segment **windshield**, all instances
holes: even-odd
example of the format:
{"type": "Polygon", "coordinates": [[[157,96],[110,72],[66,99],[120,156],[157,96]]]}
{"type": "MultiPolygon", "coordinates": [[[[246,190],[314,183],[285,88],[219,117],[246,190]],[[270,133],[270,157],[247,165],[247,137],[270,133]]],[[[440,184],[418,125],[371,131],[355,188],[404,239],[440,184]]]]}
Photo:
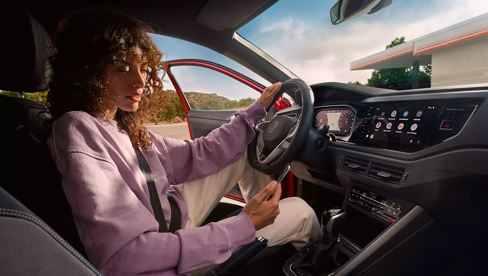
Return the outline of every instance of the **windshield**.
{"type": "Polygon", "coordinates": [[[484,0],[461,1],[455,0],[396,0],[389,7],[374,14],[361,16],[351,21],[338,25],[331,25],[329,9],[337,2],[333,0],[309,0],[305,1],[289,0],[281,0],[262,14],[239,30],[238,33],[274,58],[298,76],[310,84],[325,82],[339,82],[401,90],[407,89],[471,84],[488,83],[488,1],[484,0]]]}

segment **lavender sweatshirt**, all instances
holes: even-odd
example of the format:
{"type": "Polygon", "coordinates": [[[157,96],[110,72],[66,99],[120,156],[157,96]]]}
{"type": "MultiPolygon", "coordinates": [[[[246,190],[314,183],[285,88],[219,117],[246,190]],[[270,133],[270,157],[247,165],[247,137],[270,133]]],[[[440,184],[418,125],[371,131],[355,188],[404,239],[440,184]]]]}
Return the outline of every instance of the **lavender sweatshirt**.
{"type": "MultiPolygon", "coordinates": [[[[105,275],[189,275],[190,271],[220,263],[226,260],[236,248],[254,240],[255,230],[249,217],[244,212],[227,222],[218,224],[212,223],[202,227],[180,230],[173,233],[160,233],[150,203],[148,188],[129,138],[125,132],[117,129],[115,121],[101,121],[85,112],[73,111],[65,114],[55,122],[52,134],[48,141],[52,155],[63,178],[62,185],[73,214],[77,229],[90,261],[105,275]]],[[[150,166],[168,226],[171,219],[170,205],[165,194],[173,195],[180,208],[182,217],[181,226],[185,227],[188,216],[187,205],[177,191],[171,186],[206,176],[218,171],[239,158],[254,137],[254,125],[266,114],[260,103],[256,102],[245,110],[241,110],[231,122],[211,132],[208,136],[190,141],[182,141],[161,136],[148,132],[154,139],[154,147],[143,152],[150,166]]]]}

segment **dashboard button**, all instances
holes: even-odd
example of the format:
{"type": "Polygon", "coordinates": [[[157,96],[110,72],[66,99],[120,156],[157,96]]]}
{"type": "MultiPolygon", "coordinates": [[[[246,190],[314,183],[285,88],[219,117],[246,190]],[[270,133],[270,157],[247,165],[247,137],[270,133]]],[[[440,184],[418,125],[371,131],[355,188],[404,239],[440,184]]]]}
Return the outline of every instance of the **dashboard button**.
{"type": "Polygon", "coordinates": [[[440,127],[440,130],[452,130],[454,127],[455,121],[453,120],[443,120],[440,127]]]}

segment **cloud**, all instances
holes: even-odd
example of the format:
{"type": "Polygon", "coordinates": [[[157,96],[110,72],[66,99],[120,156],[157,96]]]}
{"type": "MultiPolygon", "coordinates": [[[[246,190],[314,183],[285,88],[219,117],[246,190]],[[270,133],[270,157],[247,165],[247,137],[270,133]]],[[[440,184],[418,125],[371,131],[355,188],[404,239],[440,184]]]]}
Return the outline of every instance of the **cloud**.
{"type": "MultiPolygon", "coordinates": [[[[329,1],[321,7],[313,7],[314,14],[289,4],[311,3],[310,6],[326,2],[309,0],[303,2],[294,0],[281,0],[274,6],[243,28],[239,33],[269,54],[286,67],[310,84],[325,82],[340,82],[359,81],[365,84],[371,75],[371,70],[350,71],[350,62],[384,50],[386,45],[397,37],[405,36],[408,41],[479,15],[488,12],[488,1],[484,0],[463,1],[459,0],[422,0],[394,1],[390,7],[375,14],[362,16],[352,21],[336,26],[331,25],[325,15],[327,10],[323,8],[334,1],[329,1]],[[284,8],[286,11],[276,11],[284,8]]],[[[168,53],[168,59],[191,58],[204,59],[219,63],[245,74],[261,82],[265,85],[270,84],[228,58],[203,47],[185,41],[155,36],[155,41],[162,51],[168,53]]],[[[231,94],[225,95],[233,100],[250,96],[255,97],[255,91],[247,87],[230,84],[227,79],[212,81],[214,77],[196,79],[196,73],[187,72],[180,68],[179,80],[186,90],[213,93],[215,87],[233,87],[231,94]]],[[[165,83],[165,87],[172,88],[171,83],[165,83]]]]}
{"type": "Polygon", "coordinates": [[[405,36],[408,41],[463,21],[484,13],[488,12],[488,0],[469,1],[447,0],[426,2],[409,0],[392,6],[374,15],[367,15],[341,25],[333,26],[328,22],[319,22],[310,19],[310,15],[284,15],[281,20],[277,18],[270,18],[255,29],[250,40],[304,80],[311,84],[329,81],[337,81],[341,82],[358,81],[365,83],[371,75],[371,70],[350,71],[350,62],[384,50],[386,45],[397,37],[405,36]]]}

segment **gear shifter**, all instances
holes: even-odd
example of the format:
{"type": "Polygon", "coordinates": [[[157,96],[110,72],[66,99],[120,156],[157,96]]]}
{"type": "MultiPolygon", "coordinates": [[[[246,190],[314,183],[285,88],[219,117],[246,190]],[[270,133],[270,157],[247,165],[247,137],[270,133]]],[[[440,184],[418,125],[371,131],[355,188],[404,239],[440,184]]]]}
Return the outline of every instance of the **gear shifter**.
{"type": "Polygon", "coordinates": [[[340,230],[345,221],[346,217],[346,212],[340,208],[335,209],[331,209],[323,212],[321,220],[322,229],[323,233],[323,239],[332,240],[336,240],[338,236],[340,230]]]}
{"type": "Polygon", "coordinates": [[[323,234],[322,239],[316,243],[315,247],[307,253],[303,258],[292,265],[292,269],[296,275],[323,275],[332,271],[338,267],[337,260],[337,254],[338,234],[346,219],[346,212],[340,208],[335,208],[323,212],[321,219],[321,223],[323,234]]]}

